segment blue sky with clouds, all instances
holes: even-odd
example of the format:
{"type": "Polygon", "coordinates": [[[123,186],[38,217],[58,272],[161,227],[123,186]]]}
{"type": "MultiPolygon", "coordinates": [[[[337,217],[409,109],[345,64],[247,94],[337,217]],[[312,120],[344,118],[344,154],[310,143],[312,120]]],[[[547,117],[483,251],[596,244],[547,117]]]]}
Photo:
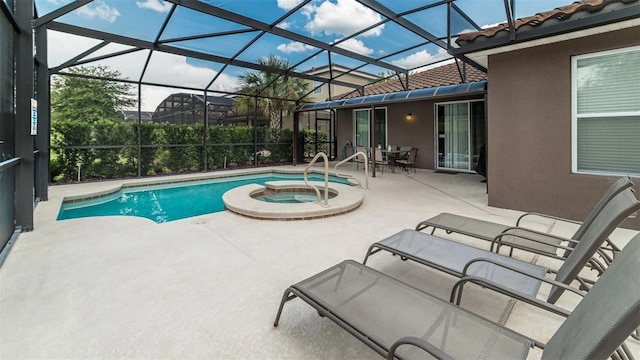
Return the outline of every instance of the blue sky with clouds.
{"type": "MultiPolygon", "coordinates": [[[[380,15],[352,0],[315,0],[274,26],[327,43],[336,43],[338,47],[374,58],[385,57],[384,61],[403,68],[412,69],[449,57],[446,51],[432,44],[424,45],[424,39],[392,22],[387,22],[355,37],[345,40],[349,36],[383,20],[380,15]],[[414,47],[404,52],[388,56],[407,47],[414,47]]],[[[56,20],[61,22],[149,41],[154,41],[172,5],[161,0],[95,0],[90,3],[56,20]]],[[[165,82],[167,78],[176,80],[171,84],[200,88],[205,87],[222,68],[222,64],[154,52],[143,80],[150,82],[165,82]]],[[[320,49],[276,35],[268,34],[261,37],[250,47],[238,55],[239,60],[254,62],[261,57],[274,54],[288,59],[293,64],[298,64],[297,71],[303,71],[328,64],[327,53],[308,58],[320,49]]],[[[242,25],[223,20],[211,21],[211,17],[179,6],[160,40],[173,39],[202,34],[249,29],[242,25]]],[[[204,2],[267,24],[273,24],[301,0],[202,0],[204,2]]],[[[236,55],[247,43],[256,37],[257,31],[238,34],[169,43],[173,46],[229,57],[236,55]]],[[[56,66],[98,43],[100,41],[49,31],[49,66],[56,66]]],[[[456,0],[455,4],[482,27],[506,21],[503,0],[456,0]]],[[[446,6],[437,6],[405,17],[436,36],[446,36],[446,6]]],[[[139,80],[148,52],[144,51],[99,62],[119,70],[127,78],[139,80]]],[[[573,0],[516,0],[516,17],[523,17],[571,3],[573,0]]],[[[245,70],[229,66],[208,90],[233,91],[237,86],[237,75],[245,70]]],[[[396,12],[402,12],[423,4],[428,5],[437,0],[378,0],[381,4],[396,12]]],[[[42,16],[72,1],[68,0],[36,0],[37,11],[42,16]]],[[[362,63],[334,53],[331,60],[335,63],[351,67],[362,63]]],[[[459,16],[452,23],[456,32],[472,30],[471,26],[459,16]]],[[[110,44],[92,56],[127,49],[123,46],[110,44]]],[[[387,69],[367,65],[362,70],[376,74],[387,69]]]]}

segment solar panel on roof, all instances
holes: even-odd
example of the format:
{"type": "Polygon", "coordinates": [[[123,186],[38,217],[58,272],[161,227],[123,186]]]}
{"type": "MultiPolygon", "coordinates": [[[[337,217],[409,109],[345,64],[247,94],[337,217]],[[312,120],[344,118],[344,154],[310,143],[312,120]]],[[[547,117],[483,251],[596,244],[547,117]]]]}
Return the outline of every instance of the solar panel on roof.
{"type": "Polygon", "coordinates": [[[353,98],[346,100],[344,104],[342,105],[350,105],[361,104],[364,99],[363,97],[356,97],[358,98],[353,98]]]}
{"type": "Polygon", "coordinates": [[[425,99],[433,97],[468,93],[481,92],[486,90],[487,80],[477,82],[436,87],[384,94],[379,94],[362,97],[353,98],[345,100],[339,100],[328,102],[317,103],[313,108],[309,108],[304,106],[297,111],[308,111],[312,109],[330,109],[338,108],[344,106],[363,104],[384,103],[396,101],[425,99]]]}
{"type": "Polygon", "coordinates": [[[362,102],[363,104],[368,103],[372,103],[379,102],[383,100],[386,94],[376,94],[378,95],[374,95],[366,96],[362,102]]]}
{"type": "Polygon", "coordinates": [[[420,89],[414,90],[409,93],[407,98],[410,99],[418,98],[427,97],[433,96],[435,93],[439,88],[426,88],[424,89],[420,89]]]}
{"type": "Polygon", "coordinates": [[[461,93],[465,93],[468,88],[468,84],[459,84],[457,85],[451,85],[439,87],[434,94],[435,95],[439,96],[455,94],[461,93]]]}

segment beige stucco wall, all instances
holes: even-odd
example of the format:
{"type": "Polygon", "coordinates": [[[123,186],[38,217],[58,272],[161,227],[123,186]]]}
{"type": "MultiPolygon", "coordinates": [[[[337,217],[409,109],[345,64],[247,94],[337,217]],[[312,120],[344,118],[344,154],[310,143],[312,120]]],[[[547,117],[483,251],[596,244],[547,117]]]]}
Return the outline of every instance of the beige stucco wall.
{"type": "MultiPolygon", "coordinates": [[[[489,206],[541,212],[580,220],[584,219],[595,203],[617,177],[575,174],[571,172],[571,56],[636,45],[640,45],[640,29],[636,27],[594,36],[490,56],[488,76],[488,171],[489,206]]],[[[625,222],[625,227],[640,229],[640,216],[625,222]]],[[[640,195],[640,186],[636,184],[636,189],[640,195]]]]}
{"type": "MultiPolygon", "coordinates": [[[[444,97],[434,100],[387,104],[376,108],[385,108],[387,112],[387,144],[399,146],[412,146],[418,148],[416,163],[416,168],[429,169],[435,169],[434,106],[437,102],[441,102],[476,99],[484,99],[484,94],[470,96],[444,97]],[[408,113],[413,114],[413,120],[409,121],[405,118],[408,113]]],[[[353,143],[354,131],[354,108],[337,110],[338,122],[337,128],[338,148],[338,157],[342,160],[342,150],[347,140],[353,143]]]]}
{"type": "MultiPolygon", "coordinates": [[[[322,92],[318,94],[309,94],[306,100],[310,102],[319,102],[326,101],[329,97],[329,92],[333,98],[338,95],[350,92],[354,90],[354,88],[333,84],[322,84],[322,92]]],[[[358,75],[359,73],[351,73],[337,77],[336,80],[355,84],[364,85],[368,84],[374,81],[375,79],[358,75]]],[[[328,71],[318,73],[315,75],[327,78],[327,79],[331,77],[328,71]]],[[[313,82],[309,81],[308,89],[313,88],[313,82]]],[[[338,74],[334,74],[336,77],[338,74]]]]}

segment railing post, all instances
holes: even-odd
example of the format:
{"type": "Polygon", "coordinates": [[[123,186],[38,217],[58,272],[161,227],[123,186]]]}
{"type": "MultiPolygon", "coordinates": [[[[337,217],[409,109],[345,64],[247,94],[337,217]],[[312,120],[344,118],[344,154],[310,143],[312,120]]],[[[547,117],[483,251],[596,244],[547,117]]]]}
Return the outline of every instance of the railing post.
{"type": "Polygon", "coordinates": [[[39,151],[35,163],[36,168],[35,189],[35,195],[40,201],[44,201],[48,200],[48,187],[50,175],[50,88],[47,61],[47,31],[45,27],[36,28],[36,44],[37,82],[36,86],[37,90],[38,110],[38,130],[36,138],[36,147],[39,151]]]}
{"type": "Polygon", "coordinates": [[[34,75],[33,38],[31,24],[33,17],[33,0],[16,1],[16,21],[21,32],[17,35],[15,60],[16,66],[15,79],[16,99],[16,112],[14,133],[16,157],[20,157],[21,161],[16,170],[15,197],[16,216],[15,221],[16,227],[24,231],[29,231],[33,229],[34,178],[34,159],[33,152],[34,140],[31,134],[31,100],[33,96],[34,82],[34,75]]]}

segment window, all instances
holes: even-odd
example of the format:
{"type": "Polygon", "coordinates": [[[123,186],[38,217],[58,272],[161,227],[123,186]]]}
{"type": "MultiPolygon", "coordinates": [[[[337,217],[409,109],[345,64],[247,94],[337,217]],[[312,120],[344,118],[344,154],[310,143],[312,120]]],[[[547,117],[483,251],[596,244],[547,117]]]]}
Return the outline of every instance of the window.
{"type": "MultiPolygon", "coordinates": [[[[354,110],[354,142],[355,146],[361,146],[366,148],[370,148],[370,132],[369,119],[370,109],[354,110]]],[[[387,131],[386,112],[386,108],[376,108],[374,113],[375,135],[375,146],[379,145],[383,148],[387,146],[387,131]]]]}
{"type": "Polygon", "coordinates": [[[640,47],[628,48],[574,57],[572,61],[572,171],[580,173],[640,175],[640,85],[640,47]]]}
{"type": "Polygon", "coordinates": [[[323,93],[322,89],[323,85],[323,82],[314,80],[313,82],[313,86],[314,90],[313,90],[312,94],[316,95],[317,94],[321,94],[323,93]]]}

